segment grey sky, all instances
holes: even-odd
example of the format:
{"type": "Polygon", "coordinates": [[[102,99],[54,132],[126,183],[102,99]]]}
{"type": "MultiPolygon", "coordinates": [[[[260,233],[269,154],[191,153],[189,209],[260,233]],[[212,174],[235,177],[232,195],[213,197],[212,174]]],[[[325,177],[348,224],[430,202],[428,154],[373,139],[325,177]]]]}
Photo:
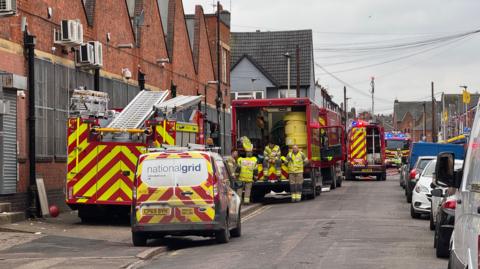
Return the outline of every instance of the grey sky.
{"type": "MultiPolygon", "coordinates": [[[[225,9],[230,9],[230,2],[232,6],[232,31],[312,29],[314,33],[314,48],[338,48],[343,45],[351,47],[367,41],[366,46],[395,44],[414,41],[473,30],[480,28],[480,21],[477,16],[480,11],[480,1],[476,0],[301,0],[294,1],[287,0],[229,0],[221,2],[225,9]]],[[[328,52],[314,51],[316,62],[343,80],[364,92],[370,91],[370,77],[376,77],[376,95],[383,100],[376,100],[376,111],[385,113],[393,110],[393,101],[396,96],[400,100],[426,100],[430,92],[430,81],[436,81],[436,92],[444,91],[450,93],[460,92],[459,85],[468,85],[471,91],[480,91],[480,33],[463,40],[449,44],[443,43],[416,49],[384,53],[362,53],[328,52]],[[412,54],[419,54],[402,60],[348,72],[335,72],[379,63],[393,59],[407,56],[412,54]],[[441,46],[436,49],[431,49],[436,46],[441,46]]],[[[321,84],[327,87],[339,104],[343,99],[343,85],[316,67],[316,77],[321,84]]],[[[349,95],[353,99],[350,103],[361,109],[369,109],[371,102],[369,98],[356,92],[352,89],[348,89],[349,95]]],[[[212,12],[212,0],[184,0],[185,12],[192,12],[195,4],[202,4],[206,12],[212,12]]]]}

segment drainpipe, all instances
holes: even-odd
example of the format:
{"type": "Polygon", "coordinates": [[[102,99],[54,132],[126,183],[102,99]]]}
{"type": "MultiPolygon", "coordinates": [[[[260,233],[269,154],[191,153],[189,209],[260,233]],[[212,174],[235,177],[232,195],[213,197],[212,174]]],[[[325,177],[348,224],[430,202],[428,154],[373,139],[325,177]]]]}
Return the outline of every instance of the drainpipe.
{"type": "Polygon", "coordinates": [[[35,135],[36,131],[35,126],[35,74],[34,62],[35,54],[36,36],[28,34],[27,30],[25,28],[24,37],[24,48],[27,53],[28,77],[28,113],[29,153],[28,151],[29,159],[29,176],[28,215],[31,217],[35,217],[39,216],[38,198],[36,180],[36,152],[35,135]]]}

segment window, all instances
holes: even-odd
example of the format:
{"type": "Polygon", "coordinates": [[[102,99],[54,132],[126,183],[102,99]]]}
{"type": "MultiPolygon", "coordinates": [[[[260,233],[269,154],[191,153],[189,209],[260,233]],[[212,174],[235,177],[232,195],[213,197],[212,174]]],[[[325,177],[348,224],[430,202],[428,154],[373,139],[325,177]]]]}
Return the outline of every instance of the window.
{"type": "Polygon", "coordinates": [[[295,98],[296,96],[296,90],[289,89],[291,90],[286,89],[282,89],[278,91],[278,98],[295,98]]]}
{"type": "Polygon", "coordinates": [[[252,92],[232,92],[232,100],[237,100],[254,99],[263,99],[264,97],[264,92],[262,91],[254,91],[252,92]]]}

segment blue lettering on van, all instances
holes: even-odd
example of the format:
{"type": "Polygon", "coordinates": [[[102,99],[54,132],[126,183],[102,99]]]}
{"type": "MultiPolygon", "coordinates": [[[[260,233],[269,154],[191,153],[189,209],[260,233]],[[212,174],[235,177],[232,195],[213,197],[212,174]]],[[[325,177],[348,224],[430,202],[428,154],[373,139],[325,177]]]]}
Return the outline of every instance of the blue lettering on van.
{"type": "Polygon", "coordinates": [[[185,174],[191,172],[200,172],[201,170],[201,164],[193,165],[195,164],[189,165],[184,165],[181,164],[177,165],[160,165],[151,167],[147,167],[147,173],[150,174],[163,173],[172,172],[176,172],[176,173],[180,172],[185,174]]]}

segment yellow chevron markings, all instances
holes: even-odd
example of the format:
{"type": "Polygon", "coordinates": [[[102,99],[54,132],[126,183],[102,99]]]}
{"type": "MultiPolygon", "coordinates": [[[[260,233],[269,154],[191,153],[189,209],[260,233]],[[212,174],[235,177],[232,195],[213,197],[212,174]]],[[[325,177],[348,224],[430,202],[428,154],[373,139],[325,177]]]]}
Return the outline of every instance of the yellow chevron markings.
{"type": "Polygon", "coordinates": [[[171,145],[175,145],[175,141],[173,137],[169,134],[163,126],[159,125],[157,127],[157,132],[163,139],[163,143],[166,144],[171,145]]]}

